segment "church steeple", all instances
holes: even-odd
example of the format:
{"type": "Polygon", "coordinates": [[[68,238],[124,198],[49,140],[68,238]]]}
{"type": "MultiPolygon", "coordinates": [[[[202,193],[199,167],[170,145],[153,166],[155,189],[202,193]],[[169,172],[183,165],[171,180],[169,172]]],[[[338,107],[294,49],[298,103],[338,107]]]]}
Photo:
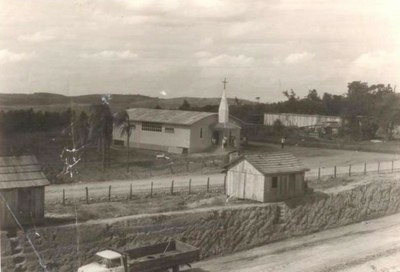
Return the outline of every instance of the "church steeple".
{"type": "Polygon", "coordinates": [[[224,86],[219,107],[218,116],[218,122],[221,123],[225,124],[229,123],[229,109],[228,102],[226,96],[226,84],[228,83],[225,78],[223,82],[224,86]]]}

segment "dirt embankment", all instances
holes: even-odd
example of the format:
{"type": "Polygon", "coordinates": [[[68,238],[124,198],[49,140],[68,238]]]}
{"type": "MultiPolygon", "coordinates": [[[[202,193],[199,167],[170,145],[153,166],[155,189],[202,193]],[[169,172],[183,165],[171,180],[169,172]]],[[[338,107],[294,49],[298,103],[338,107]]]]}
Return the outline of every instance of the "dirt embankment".
{"type": "MultiPolygon", "coordinates": [[[[55,271],[75,271],[79,265],[89,262],[96,251],[109,247],[122,249],[175,238],[189,243],[200,248],[202,258],[214,255],[220,255],[238,251],[297,235],[301,235],[329,228],[348,224],[393,213],[400,212],[400,183],[393,181],[378,181],[348,190],[330,194],[316,193],[305,198],[292,200],[285,203],[275,204],[257,204],[253,205],[209,208],[186,211],[180,211],[149,215],[139,215],[120,218],[91,221],[77,225],[73,224],[59,227],[51,227],[35,229],[41,236],[34,235],[32,229],[28,235],[33,238],[33,242],[49,267],[55,271]]],[[[12,271],[14,257],[11,253],[7,238],[3,232],[2,237],[2,264],[4,271],[12,271]]],[[[37,259],[27,242],[24,246],[24,254],[26,261],[27,271],[39,271],[37,259]]]]}

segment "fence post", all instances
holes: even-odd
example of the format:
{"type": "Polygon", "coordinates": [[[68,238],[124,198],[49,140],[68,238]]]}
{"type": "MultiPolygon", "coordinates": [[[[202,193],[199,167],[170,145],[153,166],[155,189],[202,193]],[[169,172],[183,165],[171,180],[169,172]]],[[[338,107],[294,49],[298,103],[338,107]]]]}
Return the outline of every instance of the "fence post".
{"type": "Polygon", "coordinates": [[[191,179],[189,179],[189,191],[188,189],[190,195],[191,193],[191,179]]]}
{"type": "Polygon", "coordinates": [[[153,195],[153,182],[151,182],[151,184],[150,197],[154,196],[153,195]]]}
{"type": "Polygon", "coordinates": [[[209,192],[210,178],[211,177],[208,177],[207,182],[207,194],[209,192]]]}
{"type": "Polygon", "coordinates": [[[365,161],[364,166],[364,175],[366,175],[367,171],[367,164],[365,161]]]}
{"type": "Polygon", "coordinates": [[[132,197],[132,184],[130,184],[130,193],[129,198],[131,201],[132,197]]]}
{"type": "Polygon", "coordinates": [[[334,169],[334,178],[338,177],[337,176],[337,168],[335,164],[334,169]]]}
{"type": "Polygon", "coordinates": [[[224,194],[226,194],[226,184],[227,174],[225,174],[224,179],[224,194]]]}
{"type": "Polygon", "coordinates": [[[112,200],[111,199],[111,185],[109,185],[108,196],[108,201],[112,200]]]}
{"type": "Polygon", "coordinates": [[[171,174],[175,174],[174,173],[172,165],[169,166],[171,173],[171,174]]]}
{"type": "Polygon", "coordinates": [[[392,162],[391,167],[391,171],[393,174],[394,168],[394,160],[392,160],[391,164],[392,162]]]}
{"type": "Polygon", "coordinates": [[[86,193],[86,203],[89,204],[89,192],[88,187],[85,187],[86,193]]]}
{"type": "Polygon", "coordinates": [[[65,189],[63,189],[63,195],[62,200],[62,204],[65,205],[65,189]]]}
{"type": "Polygon", "coordinates": [[[378,161],[378,174],[380,171],[380,161],[378,161]]]}
{"type": "Polygon", "coordinates": [[[351,175],[351,163],[349,166],[349,178],[351,175]]]}
{"type": "Polygon", "coordinates": [[[172,180],[171,185],[171,195],[173,195],[174,191],[174,180],[172,180]]]}

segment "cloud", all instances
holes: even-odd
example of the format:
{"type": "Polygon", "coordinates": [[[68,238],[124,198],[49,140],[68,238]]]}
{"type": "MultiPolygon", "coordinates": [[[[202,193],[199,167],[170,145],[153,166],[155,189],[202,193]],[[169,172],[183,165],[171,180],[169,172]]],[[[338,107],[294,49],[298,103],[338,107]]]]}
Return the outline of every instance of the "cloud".
{"type": "Polygon", "coordinates": [[[29,35],[22,35],[18,36],[18,40],[20,41],[35,42],[44,42],[52,40],[55,38],[54,36],[40,32],[36,32],[36,33],[29,35]]]}
{"type": "Polygon", "coordinates": [[[207,58],[212,56],[212,54],[210,52],[206,51],[199,51],[195,53],[195,56],[198,58],[207,58]]]}
{"type": "Polygon", "coordinates": [[[139,56],[138,55],[128,50],[122,51],[114,51],[107,50],[99,52],[90,54],[85,53],[81,55],[83,58],[94,59],[115,60],[130,60],[135,59],[139,56]]]}
{"type": "Polygon", "coordinates": [[[362,54],[358,58],[353,61],[353,65],[360,68],[373,69],[379,69],[385,64],[386,64],[391,61],[394,56],[390,56],[386,51],[379,50],[379,51],[370,52],[362,54]]]}
{"type": "Polygon", "coordinates": [[[300,53],[294,53],[287,56],[284,61],[288,64],[295,64],[303,62],[310,60],[314,58],[315,54],[314,54],[307,52],[304,52],[300,53]]]}
{"type": "Polygon", "coordinates": [[[34,54],[32,53],[28,53],[24,52],[20,53],[16,53],[8,50],[9,49],[3,49],[1,50],[0,51],[0,63],[2,64],[9,63],[13,63],[28,60],[33,58],[34,56],[34,54]]]}
{"type": "Polygon", "coordinates": [[[234,1],[212,0],[193,0],[189,1],[171,0],[118,0],[125,8],[135,13],[145,14],[150,16],[160,16],[165,19],[167,17],[191,19],[202,19],[224,21],[228,21],[240,19],[244,16],[246,11],[254,7],[253,5],[248,3],[245,1],[234,1]]]}
{"type": "Polygon", "coordinates": [[[390,52],[383,50],[378,50],[376,51],[371,51],[360,55],[350,63],[349,70],[349,76],[360,79],[361,77],[364,81],[385,82],[392,82],[397,83],[398,79],[398,73],[400,70],[400,51],[394,51],[390,52]]]}
{"type": "Polygon", "coordinates": [[[213,67],[229,67],[248,66],[252,65],[254,62],[254,58],[243,55],[242,54],[235,56],[223,54],[216,56],[212,56],[214,57],[207,56],[206,52],[200,52],[196,53],[199,58],[198,62],[200,66],[213,67]]]}

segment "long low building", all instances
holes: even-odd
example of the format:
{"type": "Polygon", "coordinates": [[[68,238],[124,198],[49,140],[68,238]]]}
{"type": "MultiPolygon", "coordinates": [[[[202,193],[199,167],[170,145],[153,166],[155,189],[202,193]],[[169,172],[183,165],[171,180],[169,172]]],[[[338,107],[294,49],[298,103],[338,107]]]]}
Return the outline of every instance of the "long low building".
{"type": "Polygon", "coordinates": [[[264,125],[272,126],[278,119],[284,126],[291,127],[307,127],[318,126],[329,123],[333,123],[342,124],[342,118],[337,116],[313,115],[302,114],[282,113],[275,114],[271,113],[265,113],[264,116],[264,125]]]}
{"type": "MultiPolygon", "coordinates": [[[[139,108],[127,109],[132,130],[130,140],[130,147],[164,151],[172,153],[189,153],[200,152],[205,150],[213,145],[218,145],[223,142],[223,137],[236,140],[236,147],[240,139],[240,127],[234,123],[220,124],[218,121],[218,114],[214,113],[190,111],[172,110],[139,108]],[[226,134],[221,133],[221,129],[224,129],[226,134]]],[[[115,145],[126,145],[126,137],[121,136],[119,129],[114,129],[114,133],[113,137],[115,145]]]]}

